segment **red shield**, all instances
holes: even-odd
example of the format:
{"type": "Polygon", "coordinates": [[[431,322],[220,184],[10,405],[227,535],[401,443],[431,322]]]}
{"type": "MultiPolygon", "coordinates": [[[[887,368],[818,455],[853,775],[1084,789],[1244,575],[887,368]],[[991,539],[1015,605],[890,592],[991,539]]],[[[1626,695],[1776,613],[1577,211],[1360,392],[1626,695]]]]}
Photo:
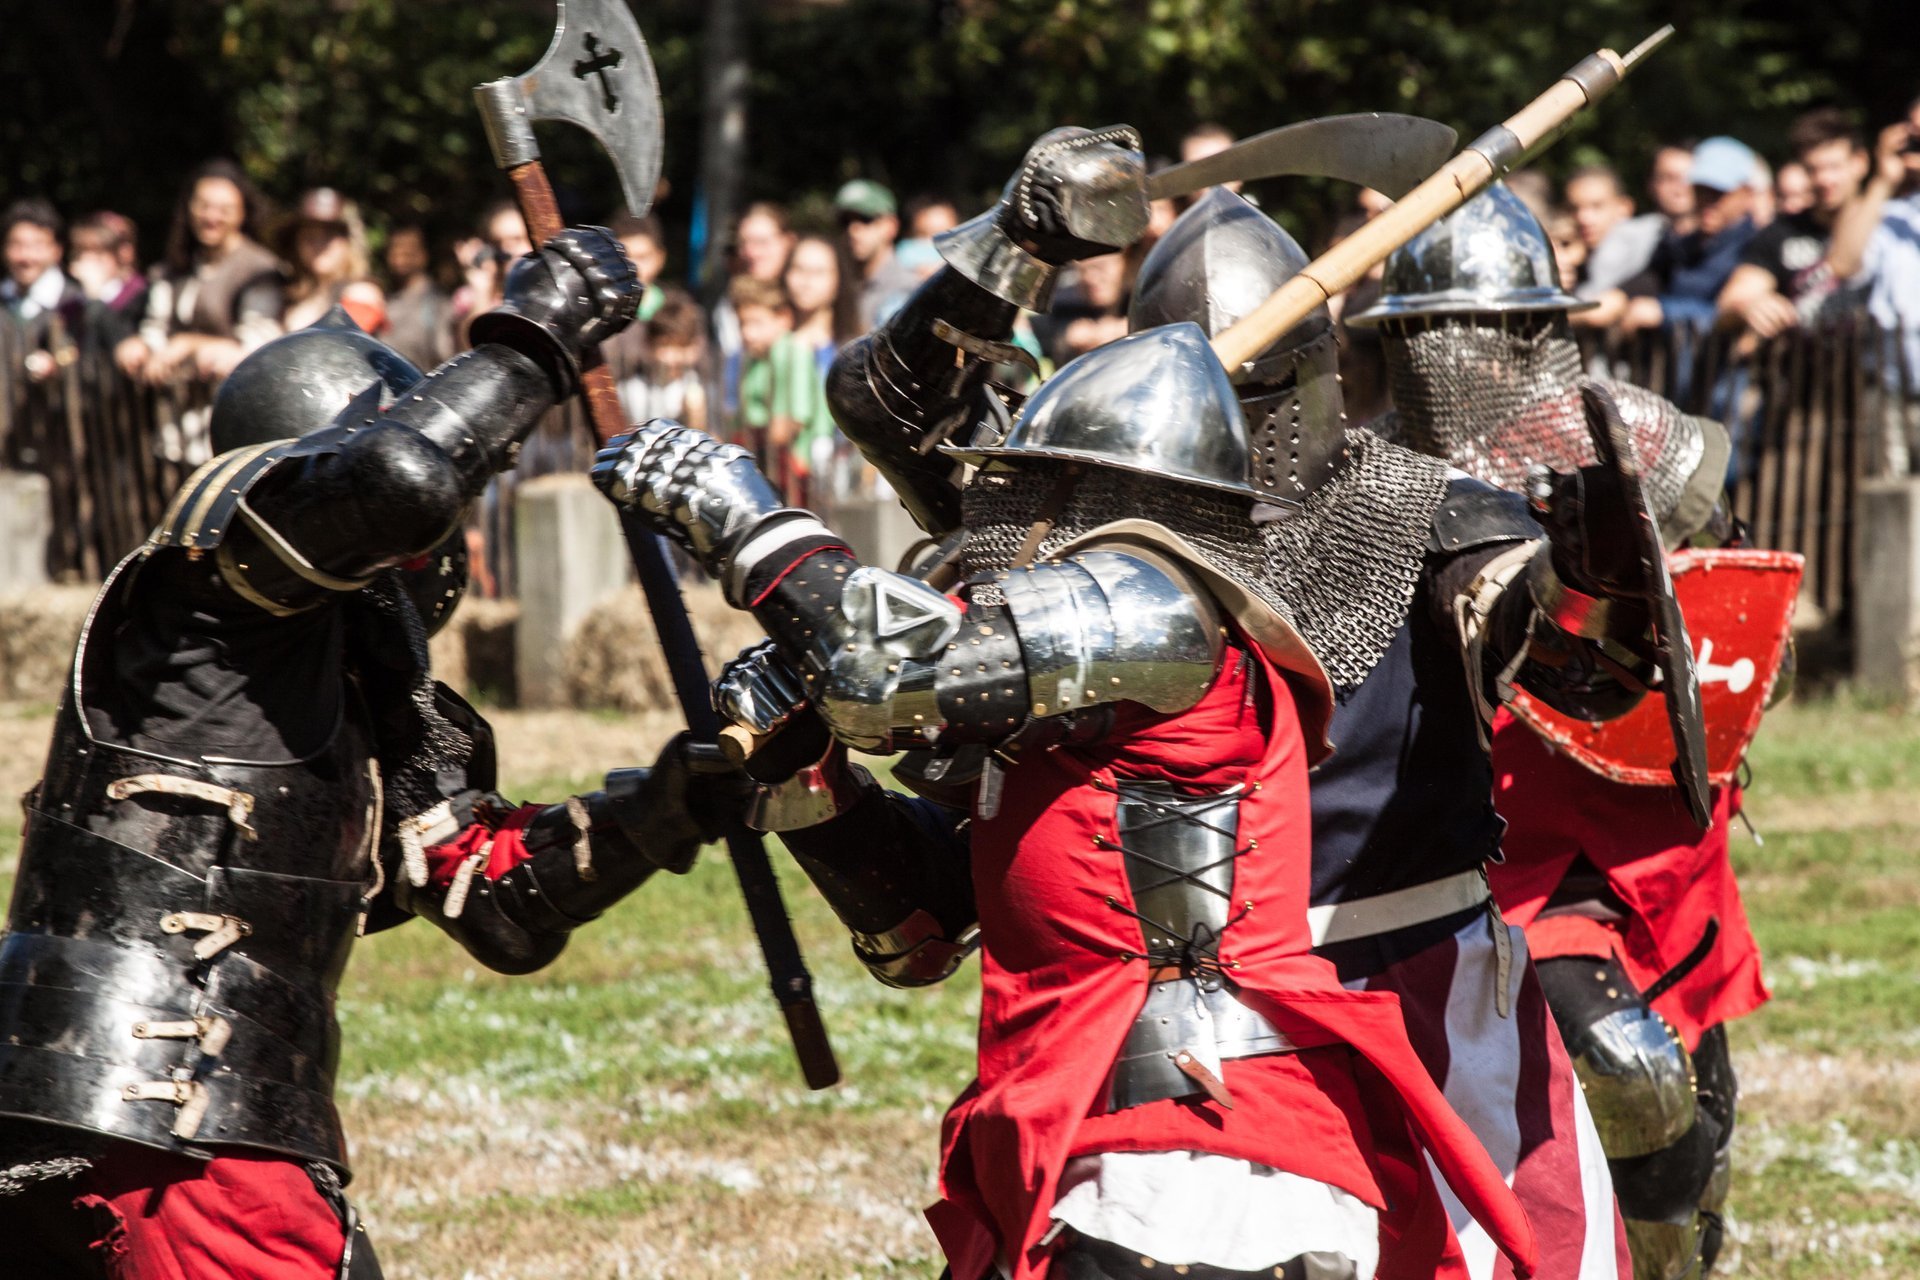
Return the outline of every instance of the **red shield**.
{"type": "MultiPolygon", "coordinates": [[[[1786,551],[1736,550],[1684,550],[1669,557],[1675,593],[1695,649],[1706,729],[1709,778],[1716,786],[1731,782],[1759,723],[1785,653],[1793,609],[1803,571],[1803,557],[1786,551]]],[[[1601,776],[1630,785],[1673,787],[1674,744],[1659,695],[1649,695],[1631,713],[1610,722],[1593,723],[1566,716],[1516,688],[1510,710],[1559,749],[1601,776]]]]}

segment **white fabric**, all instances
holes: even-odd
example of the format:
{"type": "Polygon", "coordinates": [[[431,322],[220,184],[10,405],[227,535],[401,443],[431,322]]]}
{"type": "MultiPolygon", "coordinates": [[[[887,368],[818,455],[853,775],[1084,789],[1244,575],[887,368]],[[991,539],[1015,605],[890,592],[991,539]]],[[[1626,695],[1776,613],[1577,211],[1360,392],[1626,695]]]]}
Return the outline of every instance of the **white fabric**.
{"type": "MultiPolygon", "coordinates": [[[[1886,328],[1900,330],[1899,338],[1911,371],[1920,376],[1920,193],[1887,202],[1882,219],[1869,244],[1863,272],[1848,284],[1869,283],[1868,307],[1875,321],[1886,328]]],[[[1888,377],[1889,385],[1898,385],[1893,377],[1888,377]]]]}
{"type": "MultiPolygon", "coordinates": [[[[1521,1124],[1517,1106],[1525,1047],[1521,1038],[1531,1033],[1518,1018],[1500,1015],[1500,954],[1486,917],[1472,920],[1454,934],[1456,956],[1446,1011],[1448,1071],[1440,1086],[1447,1102],[1476,1135],[1510,1186],[1522,1152],[1521,1124]]],[[[1583,1095],[1577,1087],[1572,1092],[1583,1204],[1587,1221],[1579,1273],[1563,1280],[1622,1280],[1616,1265],[1612,1181],[1583,1095]]],[[[1501,1255],[1491,1236],[1467,1211],[1427,1157],[1473,1280],[1492,1280],[1501,1255]]],[[[1530,967],[1525,933],[1518,927],[1499,924],[1511,941],[1504,1003],[1510,1008],[1517,1004],[1520,988],[1530,967]]],[[[1347,985],[1363,988],[1364,979],[1347,985]]]]}
{"type": "Polygon", "coordinates": [[[1339,1252],[1354,1262],[1359,1280],[1373,1280],[1379,1257],[1379,1214],[1360,1200],[1328,1184],[1223,1155],[1187,1151],[1107,1153],[1073,1158],[1063,1169],[1052,1217],[1083,1235],[1115,1244],[1168,1264],[1206,1264],[1233,1270],[1266,1269],[1306,1252],[1339,1252]]]}

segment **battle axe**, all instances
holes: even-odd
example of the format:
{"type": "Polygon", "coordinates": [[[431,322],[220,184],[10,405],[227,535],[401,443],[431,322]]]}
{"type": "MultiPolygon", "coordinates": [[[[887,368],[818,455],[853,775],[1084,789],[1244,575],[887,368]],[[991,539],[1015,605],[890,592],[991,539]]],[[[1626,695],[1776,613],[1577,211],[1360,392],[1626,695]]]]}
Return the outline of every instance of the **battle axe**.
{"type": "MultiPolygon", "coordinates": [[[[545,54],[528,73],[478,86],[475,93],[496,162],[511,181],[532,242],[538,246],[564,229],[532,127],[537,121],[564,122],[586,131],[602,144],[615,166],[630,212],[640,216],[650,207],[661,163],[662,123],[657,78],[644,40],[624,0],[559,0],[555,34],[545,54]]],[[[807,1084],[822,1089],[837,1082],[840,1073],[813,999],[811,982],[761,838],[736,821],[725,836],[733,865],[807,1084]]],[[[708,677],[675,575],[657,536],[631,520],[625,533],[682,710],[695,743],[714,744],[720,726],[710,698],[708,677]]],[[[604,441],[628,429],[609,370],[596,360],[583,372],[582,389],[596,434],[604,441]]]]}

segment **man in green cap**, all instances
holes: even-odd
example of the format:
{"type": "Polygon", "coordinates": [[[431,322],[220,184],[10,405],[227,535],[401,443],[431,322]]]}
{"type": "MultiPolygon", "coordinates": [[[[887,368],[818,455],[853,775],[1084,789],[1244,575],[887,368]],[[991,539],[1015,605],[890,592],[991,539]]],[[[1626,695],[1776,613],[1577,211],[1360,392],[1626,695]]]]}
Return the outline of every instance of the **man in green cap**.
{"type": "Polygon", "coordinates": [[[891,316],[920,282],[916,273],[898,261],[894,248],[900,229],[895,198],[885,186],[867,179],[855,179],[844,183],[835,196],[835,209],[846,238],[849,254],[859,273],[859,311],[862,327],[870,330],[891,316]]]}

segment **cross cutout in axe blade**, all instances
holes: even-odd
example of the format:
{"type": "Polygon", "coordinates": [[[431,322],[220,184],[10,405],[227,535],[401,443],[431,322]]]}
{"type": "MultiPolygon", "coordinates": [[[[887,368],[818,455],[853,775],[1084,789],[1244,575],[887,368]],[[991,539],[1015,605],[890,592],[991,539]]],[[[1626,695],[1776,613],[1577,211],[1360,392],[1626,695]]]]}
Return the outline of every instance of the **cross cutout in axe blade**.
{"type": "Polygon", "coordinates": [[[611,48],[604,52],[599,52],[599,41],[595,34],[588,32],[584,39],[584,47],[591,57],[574,62],[572,70],[575,77],[583,80],[596,74],[600,77],[604,108],[610,113],[617,112],[619,100],[606,73],[610,69],[616,68],[621,64],[623,56],[620,50],[611,48]]]}
{"type": "MultiPolygon", "coordinates": [[[[475,93],[497,166],[507,173],[533,244],[542,245],[564,229],[532,126],[537,121],[560,121],[588,131],[603,145],[619,176],[628,209],[638,217],[649,209],[661,165],[662,124],[658,85],[645,42],[624,0],[558,0],[555,36],[541,60],[527,73],[477,86],[475,93]],[[598,95],[588,81],[599,78],[598,95]]],[[[725,836],[736,875],[807,1085],[818,1090],[838,1082],[839,1070],[812,997],[811,982],[760,836],[737,821],[725,836]]],[[[627,523],[627,540],[681,707],[694,743],[715,745],[721,725],[711,703],[707,672],[675,575],[658,538],[635,522],[627,523]]],[[[595,359],[582,371],[581,388],[596,432],[604,442],[628,428],[608,368],[595,359]]]]}

